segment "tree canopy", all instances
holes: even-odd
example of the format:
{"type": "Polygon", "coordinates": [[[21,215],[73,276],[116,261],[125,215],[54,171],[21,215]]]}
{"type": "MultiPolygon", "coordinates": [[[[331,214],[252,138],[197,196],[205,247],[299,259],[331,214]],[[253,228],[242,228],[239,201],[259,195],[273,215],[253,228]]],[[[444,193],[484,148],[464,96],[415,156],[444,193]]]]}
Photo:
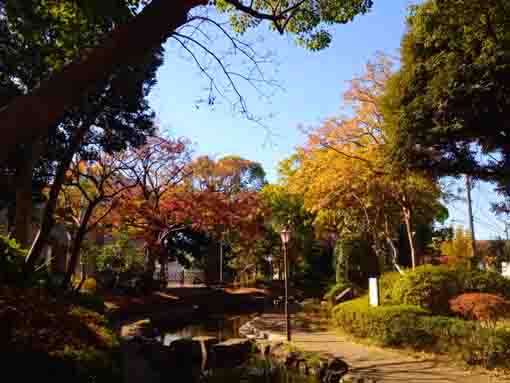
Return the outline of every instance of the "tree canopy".
{"type": "Polygon", "coordinates": [[[438,175],[466,173],[489,180],[505,180],[508,185],[510,162],[509,112],[510,108],[510,36],[508,25],[510,18],[510,2],[495,0],[481,1],[473,0],[430,0],[412,7],[407,21],[408,29],[401,42],[401,69],[389,82],[382,101],[386,122],[395,133],[395,150],[404,162],[433,169],[438,175]]]}
{"type": "MultiPolygon", "coordinates": [[[[175,35],[178,28],[197,20],[211,23],[223,30],[215,20],[200,14],[200,6],[213,7],[230,15],[230,21],[234,31],[240,33],[265,21],[281,33],[288,33],[296,36],[299,43],[313,50],[328,47],[331,37],[327,30],[330,25],[349,22],[358,14],[367,12],[372,6],[372,0],[334,0],[324,1],[308,0],[243,2],[238,0],[225,0],[210,2],[206,0],[182,0],[176,1],[154,0],[149,3],[142,1],[111,1],[101,2],[47,1],[21,1],[2,1],[0,10],[5,17],[25,21],[32,14],[28,11],[34,9],[44,12],[45,8],[62,15],[62,23],[50,25],[43,38],[56,39],[59,44],[67,45],[69,37],[80,35],[81,24],[74,23],[75,16],[83,14],[108,31],[97,39],[91,39],[92,46],[74,51],[70,46],[63,57],[68,59],[61,69],[56,69],[38,83],[38,87],[24,95],[19,95],[0,111],[0,119],[4,133],[3,148],[8,152],[12,144],[32,141],[38,137],[46,137],[49,126],[64,114],[66,109],[79,105],[85,95],[91,92],[97,84],[106,81],[117,67],[137,62],[152,50],[158,48],[170,36],[175,35]]],[[[51,61],[59,68],[61,62],[55,58],[51,61]]]]}

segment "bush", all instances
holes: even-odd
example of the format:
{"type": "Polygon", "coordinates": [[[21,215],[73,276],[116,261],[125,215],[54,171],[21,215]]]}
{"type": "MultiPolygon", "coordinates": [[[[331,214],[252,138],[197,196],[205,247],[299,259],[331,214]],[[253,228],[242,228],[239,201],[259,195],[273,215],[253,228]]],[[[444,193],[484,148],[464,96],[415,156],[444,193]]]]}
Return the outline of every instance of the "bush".
{"type": "Polygon", "coordinates": [[[97,283],[95,279],[91,277],[86,278],[86,279],[81,287],[81,292],[82,292],[90,294],[95,294],[97,289],[97,283]]]}
{"type": "Polygon", "coordinates": [[[457,269],[456,272],[461,292],[466,293],[479,293],[496,294],[501,296],[506,299],[510,300],[510,280],[495,272],[475,269],[476,270],[457,269]]]}
{"type": "Polygon", "coordinates": [[[337,283],[331,286],[328,290],[324,296],[324,299],[331,303],[335,303],[336,297],[345,290],[352,287],[352,286],[349,282],[342,281],[341,283],[337,283]]]}
{"type": "Polygon", "coordinates": [[[61,297],[57,298],[40,288],[25,289],[9,286],[0,285],[0,299],[3,303],[0,307],[0,340],[0,353],[3,357],[8,356],[10,362],[6,363],[6,359],[2,359],[2,367],[13,368],[18,381],[28,381],[28,377],[52,376],[54,382],[67,382],[71,381],[79,383],[102,382],[112,382],[119,381],[118,341],[116,335],[107,325],[106,319],[97,313],[70,303],[61,297]],[[21,362],[31,367],[28,369],[18,369],[21,362]]]}
{"type": "Polygon", "coordinates": [[[394,286],[395,286],[401,281],[402,275],[398,272],[388,272],[381,275],[379,282],[380,301],[382,305],[393,304],[393,297],[392,295],[394,286]]]}
{"type": "Polygon", "coordinates": [[[423,265],[403,275],[398,284],[395,284],[392,289],[391,299],[393,303],[397,304],[414,305],[419,306],[435,314],[449,314],[449,300],[458,294],[459,288],[457,278],[454,271],[444,266],[423,265]]]}
{"type": "Polygon", "coordinates": [[[71,297],[71,303],[94,311],[100,314],[103,314],[105,310],[105,306],[103,298],[100,296],[92,294],[87,294],[79,293],[71,297]]]}
{"type": "Polygon", "coordinates": [[[408,347],[421,351],[438,352],[462,357],[463,361],[490,366],[494,365],[507,366],[510,355],[510,331],[506,329],[491,329],[480,326],[477,322],[441,316],[432,316],[421,307],[408,305],[369,307],[368,302],[368,296],[363,297],[337,305],[333,311],[333,317],[336,324],[345,331],[359,337],[372,339],[384,346],[391,346],[408,347]]]}
{"type": "Polygon", "coordinates": [[[475,320],[483,322],[487,324],[494,324],[498,320],[509,316],[510,312],[510,303],[503,298],[497,295],[481,293],[467,293],[450,300],[450,307],[453,312],[467,319],[475,320]]]}
{"type": "Polygon", "coordinates": [[[394,346],[400,345],[411,338],[421,339],[421,333],[417,330],[418,318],[428,314],[427,311],[417,306],[408,305],[371,307],[368,303],[368,295],[337,305],[333,311],[333,317],[335,321],[340,327],[353,334],[360,337],[366,337],[375,339],[385,345],[394,346]]]}

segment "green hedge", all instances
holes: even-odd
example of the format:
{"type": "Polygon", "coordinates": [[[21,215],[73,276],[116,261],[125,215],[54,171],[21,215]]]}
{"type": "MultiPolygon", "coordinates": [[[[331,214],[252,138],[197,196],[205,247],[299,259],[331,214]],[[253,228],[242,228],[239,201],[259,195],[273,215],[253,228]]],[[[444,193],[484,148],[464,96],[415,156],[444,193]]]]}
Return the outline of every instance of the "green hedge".
{"type": "Polygon", "coordinates": [[[391,346],[408,347],[418,350],[449,354],[456,357],[460,356],[468,363],[490,366],[498,365],[507,367],[510,363],[510,331],[505,329],[495,329],[483,328],[476,322],[441,316],[432,316],[425,310],[417,306],[409,305],[368,307],[368,297],[365,296],[354,300],[337,305],[333,310],[333,318],[336,324],[345,331],[359,337],[372,339],[384,346],[391,346]]]}
{"type": "Polygon", "coordinates": [[[379,282],[381,303],[385,305],[414,305],[419,306],[435,314],[444,315],[450,314],[449,305],[449,300],[463,293],[483,293],[499,295],[506,299],[510,299],[510,281],[499,274],[490,271],[478,270],[455,269],[444,266],[423,265],[418,267],[414,270],[406,270],[405,274],[401,275],[395,272],[382,274],[379,282]]]}
{"type": "Polygon", "coordinates": [[[461,291],[455,271],[445,266],[424,265],[417,268],[413,271],[407,271],[398,282],[392,287],[392,299],[395,304],[417,305],[430,311],[435,314],[449,314],[449,300],[460,293],[461,291]]]}
{"type": "Polygon", "coordinates": [[[495,272],[479,270],[464,270],[460,269],[456,271],[457,279],[462,293],[471,293],[469,292],[494,294],[499,295],[508,300],[510,300],[510,280],[495,272]]]}

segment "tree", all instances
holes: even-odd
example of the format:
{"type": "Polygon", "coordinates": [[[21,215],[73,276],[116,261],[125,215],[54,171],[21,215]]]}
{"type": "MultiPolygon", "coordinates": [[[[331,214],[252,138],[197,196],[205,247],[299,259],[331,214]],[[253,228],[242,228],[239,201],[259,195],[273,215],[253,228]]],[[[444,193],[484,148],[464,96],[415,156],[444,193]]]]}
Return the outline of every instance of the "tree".
{"type": "Polygon", "coordinates": [[[265,175],[265,171],[259,163],[244,159],[238,156],[225,156],[215,161],[208,156],[202,156],[195,159],[191,165],[192,176],[188,180],[190,190],[218,192],[233,196],[241,192],[254,192],[260,190],[266,182],[265,175]]]}
{"type": "Polygon", "coordinates": [[[455,229],[454,236],[452,239],[443,242],[440,246],[441,255],[444,257],[444,261],[449,264],[454,265],[466,267],[470,266],[470,259],[473,257],[472,250],[470,243],[471,239],[470,233],[459,226],[455,229]]]}
{"type": "Polygon", "coordinates": [[[440,190],[432,178],[423,172],[410,170],[390,161],[388,154],[392,138],[391,132],[386,132],[378,101],[391,74],[391,62],[386,56],[378,55],[376,60],[367,64],[365,73],[351,81],[351,88],[344,94],[344,99],[352,111],[352,115],[328,120],[320,127],[310,131],[307,145],[298,152],[298,166],[286,182],[296,191],[304,192],[306,207],[317,214],[317,221],[337,228],[340,236],[367,233],[377,255],[382,253],[387,244],[392,250],[394,263],[397,268],[398,253],[393,239],[401,221],[406,225],[413,269],[417,264],[413,224],[419,221],[431,222],[440,208],[438,201],[440,190]]]}
{"type": "Polygon", "coordinates": [[[510,147],[508,133],[510,83],[508,22],[510,15],[510,5],[507,1],[491,0],[485,1],[430,0],[412,7],[407,23],[408,29],[401,43],[401,67],[388,84],[383,100],[385,120],[396,137],[394,149],[402,161],[426,168],[438,174],[458,175],[463,173],[508,185],[510,162],[510,147]]]}
{"type": "MultiPolygon", "coordinates": [[[[0,120],[3,127],[4,138],[0,153],[9,152],[10,147],[17,143],[34,141],[38,137],[46,137],[48,127],[54,123],[64,112],[67,108],[77,105],[95,84],[107,79],[117,65],[135,62],[152,49],[159,46],[170,36],[175,35],[178,29],[188,23],[199,18],[218,26],[214,21],[191,11],[199,7],[214,7],[219,11],[229,15],[233,29],[240,34],[264,21],[270,22],[272,27],[281,33],[287,32],[296,36],[299,43],[315,51],[327,47],[331,39],[326,29],[328,25],[349,22],[358,14],[367,12],[372,6],[372,0],[325,1],[321,2],[313,0],[275,1],[254,1],[248,4],[238,0],[220,0],[210,3],[206,0],[179,0],[175,1],[153,0],[137,13],[138,2],[122,2],[131,6],[131,12],[127,14],[127,21],[119,26],[111,25],[110,32],[103,38],[101,43],[86,51],[79,51],[79,57],[61,69],[55,71],[33,91],[25,95],[17,97],[0,111],[0,120]]],[[[15,1],[6,3],[15,5],[15,1]]]]}
{"type": "MultiPolygon", "coordinates": [[[[118,151],[130,145],[138,145],[143,142],[144,135],[153,131],[152,115],[146,97],[154,82],[156,70],[161,63],[161,49],[151,50],[137,65],[126,65],[116,68],[107,80],[94,86],[95,91],[74,108],[69,110],[50,127],[47,139],[27,149],[18,144],[19,155],[12,158],[6,167],[7,173],[14,171],[23,175],[23,182],[12,182],[10,186],[28,197],[17,201],[17,216],[31,216],[28,212],[32,202],[32,189],[52,184],[39,232],[28,256],[28,269],[38,259],[51,229],[56,201],[66,171],[76,152],[80,149],[82,157],[97,157],[98,147],[110,152],[118,151]],[[20,164],[25,171],[16,171],[20,164]],[[89,146],[81,145],[86,140],[89,146]]],[[[1,21],[6,38],[0,43],[1,61],[5,69],[2,77],[12,90],[10,96],[5,96],[5,104],[16,96],[34,90],[40,82],[54,71],[62,68],[82,49],[95,42],[115,23],[125,21],[127,8],[122,5],[90,3],[83,7],[76,2],[56,2],[33,1],[29,2],[5,2],[5,17],[1,21]]],[[[26,231],[22,222],[16,225],[22,233],[26,231]]]]}
{"type": "Polygon", "coordinates": [[[74,230],[71,248],[71,256],[63,284],[64,288],[68,286],[77,266],[82,245],[87,235],[94,231],[100,230],[100,225],[110,214],[115,207],[119,205],[121,200],[127,197],[127,191],[137,186],[136,180],[129,179],[125,175],[129,165],[124,156],[120,154],[113,156],[104,153],[95,161],[75,160],[72,165],[67,175],[66,186],[63,191],[61,208],[64,220],[70,222],[74,230]]]}

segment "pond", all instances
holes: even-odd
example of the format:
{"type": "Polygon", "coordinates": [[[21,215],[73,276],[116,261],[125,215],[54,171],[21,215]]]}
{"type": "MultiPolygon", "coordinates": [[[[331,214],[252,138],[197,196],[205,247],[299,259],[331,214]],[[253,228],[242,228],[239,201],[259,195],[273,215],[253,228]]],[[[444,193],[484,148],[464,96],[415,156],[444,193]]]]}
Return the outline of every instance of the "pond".
{"type": "MultiPolygon", "coordinates": [[[[301,376],[297,373],[288,371],[286,369],[276,365],[271,360],[258,356],[254,356],[240,366],[233,368],[224,368],[202,371],[194,376],[192,381],[203,383],[319,383],[316,379],[311,377],[301,376]]],[[[194,337],[199,336],[209,336],[216,337],[219,341],[223,341],[234,338],[239,338],[239,328],[257,314],[249,315],[239,315],[210,317],[206,319],[201,318],[199,322],[189,324],[179,329],[165,331],[157,338],[160,342],[167,346],[177,339],[194,337]]]]}
{"type": "Polygon", "coordinates": [[[157,339],[167,346],[173,341],[182,338],[189,338],[199,336],[210,336],[215,337],[221,342],[233,338],[239,338],[239,328],[244,324],[253,318],[256,314],[245,314],[241,315],[221,316],[212,316],[194,321],[181,328],[170,330],[162,330],[162,335],[157,339]]]}

